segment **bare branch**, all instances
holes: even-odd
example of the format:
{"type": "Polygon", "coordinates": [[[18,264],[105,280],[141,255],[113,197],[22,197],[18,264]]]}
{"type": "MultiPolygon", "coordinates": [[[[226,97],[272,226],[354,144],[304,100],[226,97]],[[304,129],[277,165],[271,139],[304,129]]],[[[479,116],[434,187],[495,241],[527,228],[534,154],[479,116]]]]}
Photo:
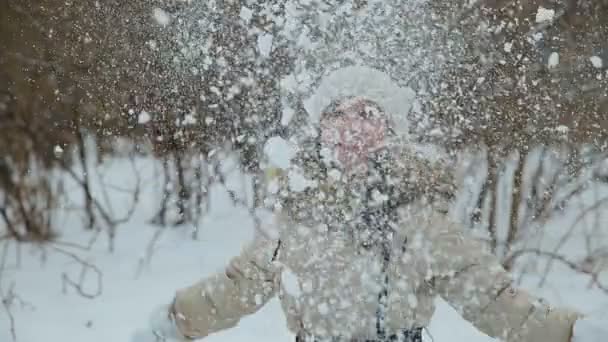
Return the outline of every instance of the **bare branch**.
{"type": "Polygon", "coordinates": [[[8,247],[11,240],[5,240],[3,248],[2,257],[0,261],[0,299],[2,303],[4,309],[9,319],[9,326],[11,334],[12,340],[15,342],[17,341],[16,327],[15,319],[13,314],[11,310],[11,303],[10,296],[4,295],[3,285],[1,281],[3,280],[2,274],[4,270],[8,253],[8,247]]]}
{"type": "Polygon", "coordinates": [[[240,206],[248,209],[248,211],[254,222],[254,226],[255,230],[264,236],[269,238],[268,233],[263,230],[261,226],[261,220],[257,215],[255,206],[251,206],[248,204],[246,199],[239,198],[236,192],[228,187],[225,176],[221,169],[221,163],[216,159],[213,165],[214,174],[217,178],[219,182],[228,194],[232,201],[235,206],[240,206]]]}
{"type": "Polygon", "coordinates": [[[91,247],[90,245],[84,246],[86,245],[81,245],[77,243],[65,241],[56,240],[52,240],[47,243],[63,246],[70,247],[78,249],[85,251],[87,251],[91,249],[91,247]]]}
{"type": "Polygon", "coordinates": [[[139,260],[138,267],[136,273],[136,277],[140,276],[144,267],[149,265],[154,252],[154,248],[157,241],[159,240],[166,228],[166,226],[158,226],[152,238],[147,245],[145,253],[143,257],[139,260]]]}
{"type": "Polygon", "coordinates": [[[131,156],[129,160],[135,177],[135,189],[132,190],[132,200],[128,210],[124,217],[113,220],[115,224],[119,224],[126,223],[131,218],[134,213],[140,198],[141,190],[141,183],[142,185],[141,175],[135,164],[134,158],[131,156]]]}
{"type": "Polygon", "coordinates": [[[73,281],[65,271],[62,275],[62,277],[64,288],[64,292],[66,292],[66,285],[69,285],[76,290],[78,294],[85,298],[92,299],[96,298],[102,294],[103,290],[103,275],[100,269],[96,266],[79,257],[79,256],[75,254],[54,246],[50,246],[51,249],[72,259],[82,266],[79,276],[78,281],[73,281]],[[97,286],[94,292],[88,293],[84,288],[87,276],[91,270],[95,274],[97,286]]]}
{"type": "Polygon", "coordinates": [[[10,303],[11,303],[10,296],[5,296],[1,287],[0,288],[0,299],[9,319],[9,323],[12,340],[16,342],[17,341],[17,337],[15,324],[15,319],[13,314],[11,310],[10,303]]]}
{"type": "Polygon", "coordinates": [[[602,284],[599,279],[600,274],[587,267],[586,268],[584,263],[578,263],[568,259],[564,256],[554,252],[548,251],[544,251],[540,249],[520,249],[511,255],[510,258],[518,258],[524,255],[529,254],[545,257],[557,261],[566,266],[572,270],[577,272],[583,274],[590,276],[592,284],[605,293],[608,294],[608,286],[602,284]]]}

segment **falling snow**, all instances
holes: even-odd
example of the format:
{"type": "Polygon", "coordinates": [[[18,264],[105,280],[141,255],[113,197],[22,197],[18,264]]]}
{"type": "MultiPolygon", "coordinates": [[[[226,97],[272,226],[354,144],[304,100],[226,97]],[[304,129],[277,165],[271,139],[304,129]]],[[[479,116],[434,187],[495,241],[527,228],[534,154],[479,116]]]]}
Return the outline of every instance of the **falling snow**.
{"type": "Polygon", "coordinates": [[[44,1],[24,7],[11,3],[0,14],[7,39],[0,32],[0,45],[10,50],[0,58],[0,89],[0,172],[0,245],[4,246],[0,282],[0,340],[174,342],[186,336],[212,341],[290,341],[296,333],[323,340],[382,340],[378,334],[425,327],[423,341],[603,342],[608,333],[605,289],[608,235],[603,229],[608,178],[606,104],[606,12],[593,2],[530,2],[395,0],[341,1],[288,0],[126,2],[119,4],[69,2],[69,6],[50,6],[44,1]]]}
{"type": "Polygon", "coordinates": [[[273,37],[271,34],[263,34],[258,37],[258,48],[262,56],[267,57],[269,57],[272,49],[273,37]]]}
{"type": "Polygon", "coordinates": [[[148,123],[151,119],[151,115],[147,112],[145,111],[143,111],[139,113],[138,118],[138,123],[140,124],[144,124],[148,123]]]}
{"type": "Polygon", "coordinates": [[[558,66],[560,62],[560,57],[558,52],[552,52],[549,56],[547,63],[547,66],[550,68],[554,68],[558,66]]]}
{"type": "Polygon", "coordinates": [[[169,14],[165,11],[162,9],[158,8],[154,8],[152,13],[153,17],[157,24],[161,25],[162,26],[167,26],[171,22],[171,18],[169,14]]]}
{"type": "Polygon", "coordinates": [[[597,56],[593,56],[589,58],[589,59],[591,63],[594,68],[601,69],[603,66],[603,60],[601,57],[597,56]]]}
{"type": "Polygon", "coordinates": [[[537,23],[540,23],[553,21],[555,14],[555,10],[551,9],[548,9],[541,6],[541,7],[538,8],[536,15],[536,19],[535,19],[537,23]]]}
{"type": "Polygon", "coordinates": [[[281,281],[282,287],[286,292],[288,294],[293,297],[297,298],[301,296],[302,292],[299,279],[297,275],[288,268],[281,271],[281,281]]]}

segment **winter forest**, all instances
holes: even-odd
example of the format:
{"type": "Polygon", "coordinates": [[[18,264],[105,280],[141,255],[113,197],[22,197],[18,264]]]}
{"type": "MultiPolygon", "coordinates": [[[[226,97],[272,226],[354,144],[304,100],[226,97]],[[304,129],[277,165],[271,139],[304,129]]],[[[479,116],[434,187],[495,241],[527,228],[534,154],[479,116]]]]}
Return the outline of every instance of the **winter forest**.
{"type": "Polygon", "coordinates": [[[492,342],[608,342],[608,0],[0,0],[0,341],[5,342],[250,342],[492,342]]]}

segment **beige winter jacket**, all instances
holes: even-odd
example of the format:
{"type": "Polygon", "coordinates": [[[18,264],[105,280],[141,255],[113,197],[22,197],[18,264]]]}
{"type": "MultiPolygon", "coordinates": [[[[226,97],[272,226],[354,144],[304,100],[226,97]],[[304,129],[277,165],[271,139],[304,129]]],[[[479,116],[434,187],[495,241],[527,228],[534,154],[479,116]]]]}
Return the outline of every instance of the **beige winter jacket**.
{"type": "MultiPolygon", "coordinates": [[[[294,332],[303,331],[320,336],[373,337],[376,332],[376,314],[381,281],[381,260],[374,251],[355,246],[346,235],[326,232],[322,227],[306,227],[279,217],[276,222],[280,228],[277,240],[259,236],[231,261],[225,272],[177,292],[173,308],[178,329],[187,337],[198,338],[236,325],[243,316],[254,313],[276,294],[280,297],[290,330],[294,332]]],[[[405,210],[401,214],[401,230],[394,238],[394,250],[388,270],[389,278],[389,291],[386,323],[388,331],[427,325],[434,311],[434,296],[439,295],[446,300],[466,319],[487,335],[509,342],[569,342],[573,324],[578,316],[575,312],[552,308],[523,291],[512,288],[510,277],[480,241],[463,235],[463,229],[440,214],[425,215],[409,214],[405,210]]]]}

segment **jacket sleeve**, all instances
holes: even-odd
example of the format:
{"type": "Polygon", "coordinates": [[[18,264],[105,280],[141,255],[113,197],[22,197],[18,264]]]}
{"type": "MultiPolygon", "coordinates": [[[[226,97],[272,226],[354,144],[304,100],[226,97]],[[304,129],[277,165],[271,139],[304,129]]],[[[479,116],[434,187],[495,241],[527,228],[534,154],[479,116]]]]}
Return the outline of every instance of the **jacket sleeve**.
{"type": "Polygon", "coordinates": [[[432,222],[430,254],[431,276],[429,280],[434,289],[466,319],[484,333],[494,338],[499,338],[507,342],[570,342],[573,324],[579,316],[576,312],[551,307],[540,299],[531,296],[523,290],[512,287],[512,278],[502,266],[496,257],[488,251],[484,243],[472,237],[465,237],[464,232],[460,226],[446,220],[432,222]]]}
{"type": "Polygon", "coordinates": [[[182,290],[177,291],[172,308],[174,320],[178,329],[185,337],[194,339],[204,337],[212,333],[236,326],[243,316],[254,313],[259,309],[275,294],[278,283],[278,269],[271,263],[279,242],[259,235],[248,245],[244,249],[240,255],[232,259],[225,271],[210,277],[182,290]]]}

